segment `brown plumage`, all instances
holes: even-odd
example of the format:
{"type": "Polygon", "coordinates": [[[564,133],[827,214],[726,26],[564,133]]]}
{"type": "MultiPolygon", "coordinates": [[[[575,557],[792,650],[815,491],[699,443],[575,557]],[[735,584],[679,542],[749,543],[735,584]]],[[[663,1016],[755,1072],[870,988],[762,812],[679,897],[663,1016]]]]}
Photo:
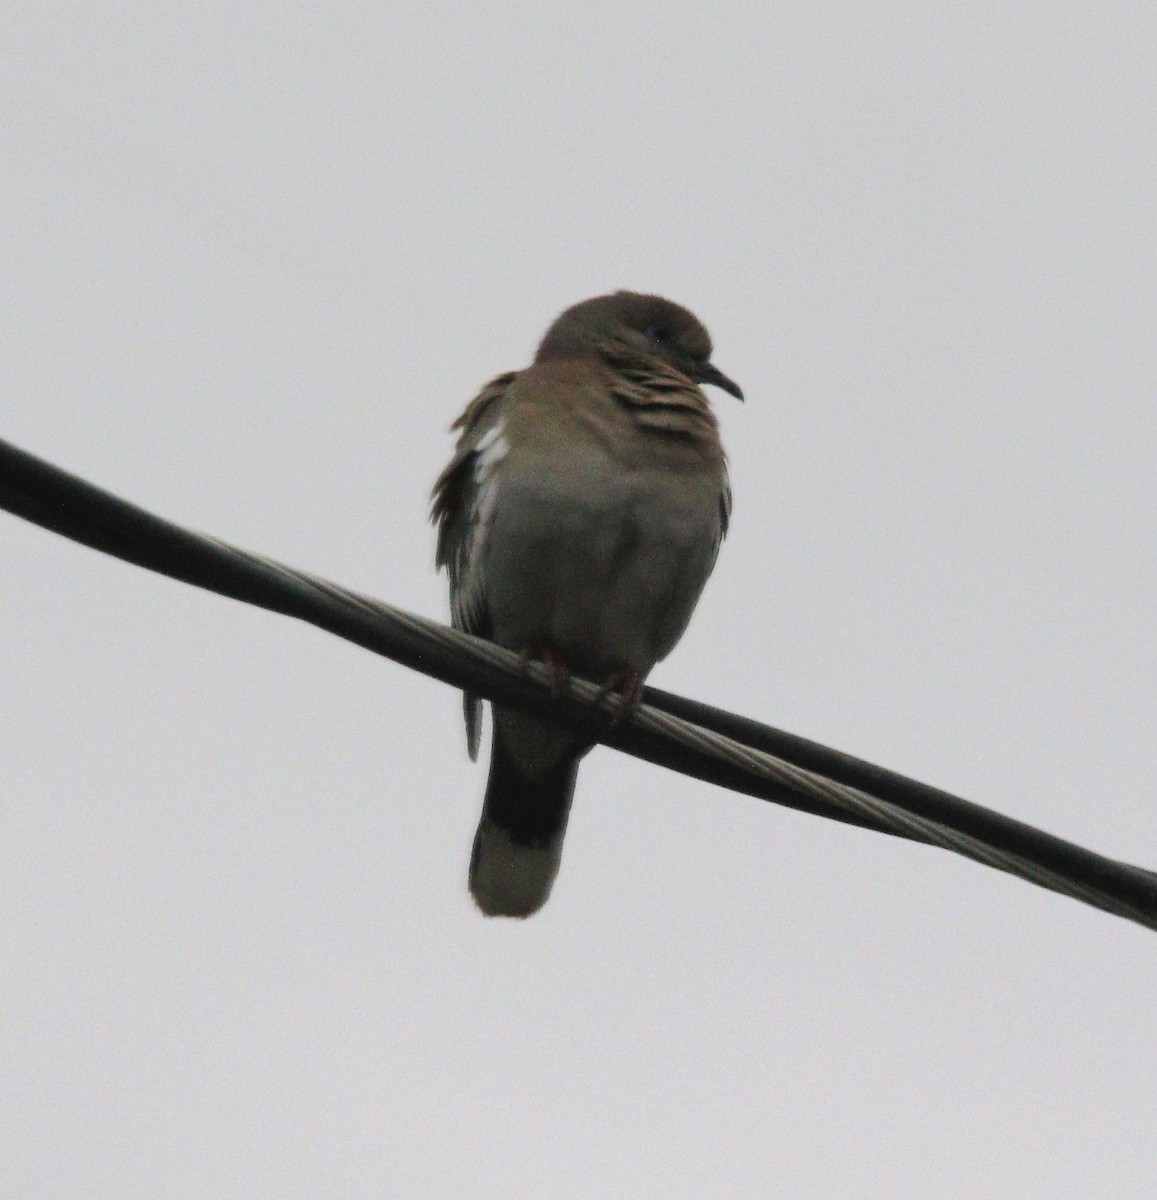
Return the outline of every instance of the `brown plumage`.
{"type": "MultiPolygon", "coordinates": [[[[743,399],[739,388],[710,363],[711,341],[704,327],[687,309],[661,298],[620,291],[569,308],[549,328],[530,367],[492,379],[452,426],[461,431],[454,456],[434,487],[433,517],[438,526],[437,564],[448,568],[454,626],[615,688],[631,700],[652,667],[672,649],[685,628],[727,529],[731,498],[717,423],[699,384],[712,383],[743,399]]],[[[544,904],[557,871],[579,758],[590,748],[570,734],[509,710],[497,709],[488,787],[470,869],[470,888],[481,910],[491,915],[528,916],[544,904]]],[[[470,756],[478,749],[481,702],[467,694],[465,710],[470,756]]]]}

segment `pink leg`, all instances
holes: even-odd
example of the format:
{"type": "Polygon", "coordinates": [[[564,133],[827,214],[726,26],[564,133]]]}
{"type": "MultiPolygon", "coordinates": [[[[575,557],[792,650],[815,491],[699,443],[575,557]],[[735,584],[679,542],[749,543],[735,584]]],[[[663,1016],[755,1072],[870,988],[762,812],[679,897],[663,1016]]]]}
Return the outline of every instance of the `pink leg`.
{"type": "Polygon", "coordinates": [[[617,706],[611,725],[617,726],[627,719],[641,701],[644,683],[644,674],[638,667],[630,667],[613,673],[603,686],[599,694],[598,700],[600,704],[607,699],[613,698],[617,706]]]}
{"type": "Polygon", "coordinates": [[[551,645],[544,643],[539,645],[526,648],[520,654],[520,666],[524,671],[531,660],[543,662],[550,675],[550,690],[555,699],[564,694],[569,683],[570,675],[569,669],[557,650],[551,645]]]}

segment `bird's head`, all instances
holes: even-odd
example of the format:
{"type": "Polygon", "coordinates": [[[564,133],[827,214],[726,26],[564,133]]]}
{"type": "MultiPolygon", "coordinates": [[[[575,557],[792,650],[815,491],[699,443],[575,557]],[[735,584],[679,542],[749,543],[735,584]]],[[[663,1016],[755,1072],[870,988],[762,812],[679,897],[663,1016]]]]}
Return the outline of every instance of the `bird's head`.
{"type": "Polygon", "coordinates": [[[712,343],[706,328],[689,310],[660,296],[620,291],[584,301],[564,311],[549,328],[538,349],[536,361],[585,355],[619,347],[643,357],[656,357],[671,365],[696,383],[715,385],[741,400],[744,395],[739,387],[710,362],[712,343]]]}

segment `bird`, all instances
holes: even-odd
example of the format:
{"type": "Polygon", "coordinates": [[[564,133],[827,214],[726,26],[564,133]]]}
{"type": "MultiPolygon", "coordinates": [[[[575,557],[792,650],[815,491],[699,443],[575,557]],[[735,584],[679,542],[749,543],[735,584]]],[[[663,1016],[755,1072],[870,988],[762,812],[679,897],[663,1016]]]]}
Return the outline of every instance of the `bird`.
{"type": "MultiPolygon", "coordinates": [[[[437,527],[436,566],[448,570],[452,626],[544,663],[561,686],[572,673],[594,681],[619,698],[621,715],[638,703],[647,674],[680,640],[714,565],[730,520],[732,497],[718,422],[700,385],[713,385],[743,401],[743,390],[711,362],[712,343],[706,328],[686,307],[655,295],[618,290],[568,307],[549,327],[529,367],[490,379],[450,428],[459,435],[453,456],[432,490],[431,518],[437,527]]],[[[537,718],[495,705],[490,770],[469,866],[469,891],[486,916],[529,917],[546,903],[558,872],[579,762],[593,744],[537,718]]],[[[482,700],[468,693],[463,697],[468,753],[476,760],[480,742],[482,700]]]]}

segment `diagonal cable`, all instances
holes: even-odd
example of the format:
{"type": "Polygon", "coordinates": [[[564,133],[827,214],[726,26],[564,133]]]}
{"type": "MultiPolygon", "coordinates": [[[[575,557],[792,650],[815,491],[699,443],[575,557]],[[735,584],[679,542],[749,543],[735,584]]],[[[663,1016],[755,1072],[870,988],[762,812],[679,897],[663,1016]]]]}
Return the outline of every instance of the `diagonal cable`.
{"type": "Polygon", "coordinates": [[[631,720],[611,725],[607,699],[599,707],[599,688],[584,680],[573,680],[564,696],[551,696],[545,673],[534,664],[524,670],[513,653],[284,565],[166,522],[7,443],[0,442],[0,507],[73,540],[187,583],[303,620],[435,678],[551,720],[629,754],[738,791],[821,816],[945,848],[1151,928],[1157,928],[1157,874],[1107,858],[975,804],[830,749],[739,716],[649,688],[631,720]]]}

